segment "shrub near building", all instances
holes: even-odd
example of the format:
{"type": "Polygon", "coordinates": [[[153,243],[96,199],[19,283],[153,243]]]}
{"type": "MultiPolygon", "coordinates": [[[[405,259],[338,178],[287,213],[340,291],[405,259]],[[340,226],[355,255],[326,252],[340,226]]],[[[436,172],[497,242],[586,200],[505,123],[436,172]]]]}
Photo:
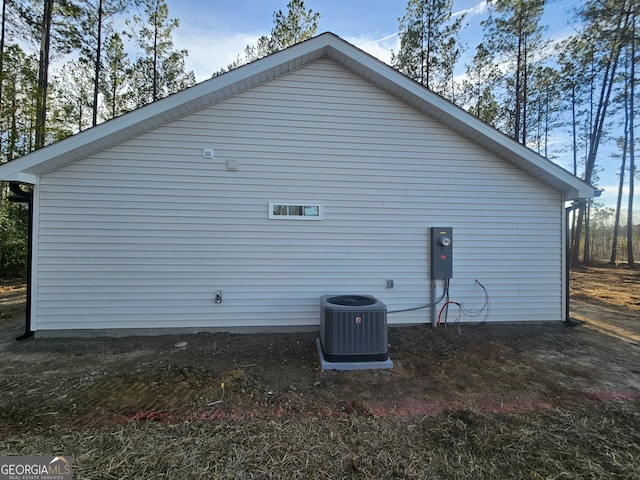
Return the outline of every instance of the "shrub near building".
{"type": "Polygon", "coordinates": [[[5,197],[0,204],[0,279],[2,280],[27,277],[27,255],[28,211],[24,205],[10,202],[5,197]]]}

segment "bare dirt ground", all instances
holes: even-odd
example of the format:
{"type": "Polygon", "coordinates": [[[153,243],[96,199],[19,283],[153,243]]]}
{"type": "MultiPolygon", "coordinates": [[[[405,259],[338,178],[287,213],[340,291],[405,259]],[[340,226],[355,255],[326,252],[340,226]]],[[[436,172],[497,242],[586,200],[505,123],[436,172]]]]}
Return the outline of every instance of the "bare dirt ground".
{"type": "Polygon", "coordinates": [[[599,266],[575,268],[571,273],[571,317],[584,322],[584,326],[640,346],[640,270],[614,267],[608,264],[603,264],[599,266]]]}
{"type": "Polygon", "coordinates": [[[577,267],[571,271],[571,300],[579,300],[636,315],[640,315],[640,269],[631,269],[623,267],[617,267],[606,264],[592,267],[577,267]]]}
{"type": "Polygon", "coordinates": [[[315,345],[316,333],[243,335],[225,333],[118,338],[13,340],[23,332],[20,287],[8,284],[0,300],[0,455],[73,455],[76,478],[594,478],[640,478],[640,349],[633,335],[640,335],[640,271],[601,267],[573,272],[572,298],[579,301],[571,313],[587,323],[574,328],[563,325],[451,325],[435,329],[428,326],[389,329],[389,341],[393,370],[347,371],[321,371],[315,345]],[[631,336],[614,335],[617,328],[631,336]]]}

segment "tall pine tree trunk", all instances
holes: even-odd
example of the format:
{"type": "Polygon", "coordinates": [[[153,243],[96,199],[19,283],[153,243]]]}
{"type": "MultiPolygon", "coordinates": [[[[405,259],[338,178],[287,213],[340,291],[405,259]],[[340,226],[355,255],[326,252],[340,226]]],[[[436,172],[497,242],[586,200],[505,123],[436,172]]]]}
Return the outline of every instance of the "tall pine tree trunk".
{"type": "Polygon", "coordinates": [[[41,148],[45,145],[46,135],[46,127],[47,105],[49,57],[51,34],[51,29],[54,0],[44,0],[43,5],[43,14],[41,28],[40,57],[39,61],[37,101],[35,135],[35,149],[41,148]]]}
{"type": "Polygon", "coordinates": [[[629,266],[635,266],[633,250],[633,209],[634,187],[635,169],[634,126],[634,117],[635,73],[635,14],[633,14],[631,26],[631,64],[630,79],[631,77],[629,96],[629,164],[630,172],[628,205],[627,216],[627,254],[629,266]]]}
{"type": "Polygon", "coordinates": [[[528,63],[527,42],[527,38],[525,34],[523,41],[523,59],[524,57],[523,66],[522,91],[522,128],[521,144],[526,145],[527,137],[527,111],[528,93],[527,89],[528,73],[528,63]]]}
{"type": "Polygon", "coordinates": [[[93,102],[92,121],[92,126],[97,126],[98,110],[99,80],[100,76],[101,62],[102,27],[103,17],[103,1],[99,0],[97,16],[98,14],[97,31],[97,40],[95,61],[94,80],[93,102]]]}
{"type": "Polygon", "coordinates": [[[622,157],[620,171],[619,187],[616,206],[614,224],[610,263],[615,265],[617,262],[617,249],[619,233],[621,210],[626,164],[628,137],[628,110],[627,91],[625,88],[624,100],[625,120],[622,157]]]}
{"type": "Polygon", "coordinates": [[[588,266],[591,262],[591,207],[592,201],[590,199],[586,201],[586,205],[584,219],[584,240],[583,263],[588,266]]]}
{"type": "Polygon", "coordinates": [[[520,91],[521,87],[522,65],[522,33],[520,33],[518,37],[517,57],[516,61],[515,84],[515,91],[514,96],[515,96],[514,119],[514,130],[513,137],[516,141],[520,141],[520,130],[521,108],[521,93],[520,91]]]}
{"type": "Polygon", "coordinates": [[[159,99],[158,88],[158,45],[158,34],[159,26],[158,24],[159,20],[158,3],[156,6],[153,23],[154,23],[153,42],[153,68],[152,91],[152,95],[153,103],[159,99]]]}
{"type": "Polygon", "coordinates": [[[5,41],[6,29],[6,8],[7,0],[3,0],[2,7],[2,19],[0,37],[0,112],[2,109],[2,101],[3,97],[2,95],[2,91],[4,80],[4,62],[3,64],[4,56],[5,41]]]}
{"type": "MultiPolygon", "coordinates": [[[[593,179],[593,173],[600,143],[602,137],[613,85],[615,81],[616,72],[620,53],[622,49],[622,40],[628,25],[630,13],[627,9],[626,2],[624,2],[614,30],[614,37],[611,42],[610,54],[606,58],[602,83],[595,116],[591,123],[589,139],[589,147],[586,160],[584,180],[590,184],[593,179]]],[[[579,244],[584,222],[585,234],[585,249],[583,257],[585,263],[589,262],[588,241],[589,229],[588,222],[589,218],[585,211],[585,207],[581,207],[576,228],[576,236],[577,248],[579,244]]],[[[578,253],[575,247],[572,257],[572,263],[577,263],[578,253]]]]}

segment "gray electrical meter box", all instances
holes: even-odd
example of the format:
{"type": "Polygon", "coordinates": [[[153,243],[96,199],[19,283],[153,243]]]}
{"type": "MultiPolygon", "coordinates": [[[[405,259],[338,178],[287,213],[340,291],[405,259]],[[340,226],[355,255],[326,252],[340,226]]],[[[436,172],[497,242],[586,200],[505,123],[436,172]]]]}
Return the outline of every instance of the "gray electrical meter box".
{"type": "Polygon", "coordinates": [[[453,245],[452,236],[452,227],[430,227],[431,258],[431,279],[448,279],[452,278],[452,249],[453,245]]]}

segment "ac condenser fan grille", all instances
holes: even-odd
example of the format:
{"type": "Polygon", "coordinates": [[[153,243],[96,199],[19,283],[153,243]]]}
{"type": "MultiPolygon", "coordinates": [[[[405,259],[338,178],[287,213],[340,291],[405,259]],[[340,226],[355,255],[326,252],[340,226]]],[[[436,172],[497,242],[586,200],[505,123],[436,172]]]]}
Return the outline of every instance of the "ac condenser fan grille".
{"type": "Polygon", "coordinates": [[[386,361],[388,357],[387,328],[387,310],[385,305],[374,297],[367,295],[344,295],[340,296],[321,296],[321,343],[324,355],[327,360],[332,362],[357,361],[386,361]]]}

